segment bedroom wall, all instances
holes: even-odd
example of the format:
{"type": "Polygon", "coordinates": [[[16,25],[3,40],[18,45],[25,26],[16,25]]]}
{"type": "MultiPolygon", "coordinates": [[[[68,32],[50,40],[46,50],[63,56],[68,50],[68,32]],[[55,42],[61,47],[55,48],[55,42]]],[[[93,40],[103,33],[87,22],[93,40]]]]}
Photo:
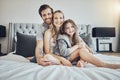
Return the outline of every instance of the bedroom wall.
{"type": "MultiPolygon", "coordinates": [[[[38,13],[38,10],[39,6],[45,3],[48,4],[55,10],[59,9],[63,11],[66,19],[70,18],[74,20],[78,24],[90,24],[94,27],[105,27],[110,26],[116,27],[116,30],[118,30],[118,11],[116,9],[116,5],[118,5],[119,0],[75,0],[77,1],[73,0],[39,0],[0,0],[0,25],[5,25],[7,29],[7,37],[3,38],[0,38],[0,42],[2,45],[2,51],[3,53],[7,53],[8,32],[9,26],[9,22],[28,23],[42,23],[42,19],[40,17],[38,13]]],[[[114,41],[113,46],[113,50],[116,51],[117,47],[117,35],[116,37],[112,39],[114,41]]]]}

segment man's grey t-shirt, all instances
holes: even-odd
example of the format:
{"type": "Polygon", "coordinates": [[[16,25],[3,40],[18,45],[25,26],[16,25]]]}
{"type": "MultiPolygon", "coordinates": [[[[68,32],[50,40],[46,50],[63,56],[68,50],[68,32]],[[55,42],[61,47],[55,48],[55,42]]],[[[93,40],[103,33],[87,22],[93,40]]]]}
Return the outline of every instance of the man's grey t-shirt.
{"type": "Polygon", "coordinates": [[[50,27],[46,24],[44,23],[42,24],[41,24],[37,31],[36,40],[43,40],[43,38],[45,31],[50,27]]]}
{"type": "MultiPolygon", "coordinates": [[[[42,24],[41,24],[37,31],[36,40],[43,40],[44,35],[45,31],[50,27],[46,24],[44,23],[42,24]]],[[[44,54],[43,49],[43,47],[40,51],[40,54],[43,55],[44,54]]]]}
{"type": "MultiPolygon", "coordinates": [[[[49,27],[47,24],[43,23],[41,24],[40,25],[37,31],[36,40],[43,40],[44,34],[45,32],[49,27]]],[[[37,63],[36,58],[35,56],[34,58],[30,60],[31,62],[36,63],[37,63]]],[[[43,50],[44,49],[40,50],[40,54],[43,55],[44,54],[43,50]]]]}

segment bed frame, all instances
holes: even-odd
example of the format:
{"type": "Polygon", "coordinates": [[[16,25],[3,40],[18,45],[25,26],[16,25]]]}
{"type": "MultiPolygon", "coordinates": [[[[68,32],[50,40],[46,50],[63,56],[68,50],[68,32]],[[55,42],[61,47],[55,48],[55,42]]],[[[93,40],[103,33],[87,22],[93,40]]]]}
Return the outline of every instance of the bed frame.
{"type": "MultiPolygon", "coordinates": [[[[18,32],[29,35],[36,35],[37,33],[38,27],[39,29],[40,24],[36,23],[9,23],[9,31],[8,46],[8,53],[15,51],[16,41],[17,40],[16,37],[16,33],[18,32]]],[[[83,34],[88,35],[86,34],[91,34],[92,30],[91,32],[91,26],[90,25],[86,25],[82,24],[80,25],[76,25],[78,26],[78,30],[80,33],[78,34],[83,34]]]]}
{"type": "Polygon", "coordinates": [[[13,52],[15,50],[16,40],[17,40],[16,37],[16,33],[18,32],[29,35],[36,35],[39,25],[38,23],[9,23],[9,32],[8,45],[8,53],[11,52],[13,52]]]}

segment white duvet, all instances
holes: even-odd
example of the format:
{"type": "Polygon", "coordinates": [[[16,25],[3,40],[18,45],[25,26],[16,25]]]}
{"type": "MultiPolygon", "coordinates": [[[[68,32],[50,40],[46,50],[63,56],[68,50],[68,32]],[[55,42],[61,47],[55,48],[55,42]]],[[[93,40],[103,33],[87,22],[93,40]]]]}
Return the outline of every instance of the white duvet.
{"type": "MultiPolygon", "coordinates": [[[[95,67],[95,66],[91,64],[87,64],[85,68],[78,68],[74,66],[75,67],[70,67],[59,65],[48,66],[44,67],[36,64],[35,63],[31,63],[27,60],[25,60],[25,58],[19,56],[15,56],[11,54],[12,55],[10,55],[6,57],[0,57],[0,80],[120,80],[120,69],[113,69],[105,68],[95,67]],[[5,58],[9,57],[8,60],[5,58]],[[13,58],[10,58],[11,57],[13,58]]],[[[99,54],[95,55],[95,56],[107,62],[113,63],[120,64],[120,57],[113,56],[109,56],[99,54]]]]}

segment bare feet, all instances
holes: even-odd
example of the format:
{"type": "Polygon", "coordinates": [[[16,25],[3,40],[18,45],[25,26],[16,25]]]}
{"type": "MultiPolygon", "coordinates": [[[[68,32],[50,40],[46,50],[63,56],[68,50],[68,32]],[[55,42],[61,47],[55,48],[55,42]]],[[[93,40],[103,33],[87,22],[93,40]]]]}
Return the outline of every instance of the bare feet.
{"type": "Polygon", "coordinates": [[[83,68],[85,66],[86,62],[82,60],[79,60],[77,63],[77,67],[79,67],[83,68]]]}

